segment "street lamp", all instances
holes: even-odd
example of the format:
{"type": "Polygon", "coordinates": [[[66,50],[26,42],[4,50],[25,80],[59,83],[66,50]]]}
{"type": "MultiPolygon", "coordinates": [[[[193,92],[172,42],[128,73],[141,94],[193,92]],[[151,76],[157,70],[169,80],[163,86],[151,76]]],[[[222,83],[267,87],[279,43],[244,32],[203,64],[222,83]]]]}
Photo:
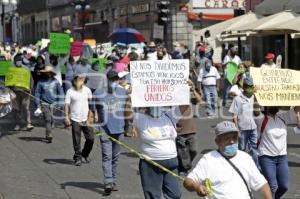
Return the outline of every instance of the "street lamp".
{"type": "Polygon", "coordinates": [[[82,40],[84,40],[85,34],[85,22],[84,13],[92,8],[91,7],[89,4],[88,0],[75,0],[74,4],[75,6],[75,10],[81,13],[82,24],[80,25],[82,25],[82,29],[81,36],[82,40]]]}
{"type": "Polygon", "coordinates": [[[5,6],[8,5],[16,6],[18,3],[18,1],[16,0],[1,0],[2,9],[1,18],[1,22],[3,29],[3,43],[5,43],[6,37],[5,32],[6,34],[5,25],[5,6]]]}

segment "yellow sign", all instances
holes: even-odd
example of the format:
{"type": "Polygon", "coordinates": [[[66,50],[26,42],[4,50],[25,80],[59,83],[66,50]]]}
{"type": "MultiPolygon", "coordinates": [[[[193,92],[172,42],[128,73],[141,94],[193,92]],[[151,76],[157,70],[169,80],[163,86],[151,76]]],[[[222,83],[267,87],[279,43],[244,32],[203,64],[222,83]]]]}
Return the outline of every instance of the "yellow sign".
{"type": "Polygon", "coordinates": [[[85,39],[84,42],[85,43],[89,45],[91,47],[95,47],[96,45],[96,40],[94,39],[85,39]]]}
{"type": "Polygon", "coordinates": [[[12,86],[17,87],[24,88],[28,90],[30,90],[30,70],[28,69],[13,67],[12,67],[6,72],[5,81],[5,86],[12,86]]]}
{"type": "Polygon", "coordinates": [[[258,101],[261,106],[300,106],[300,71],[285,69],[261,68],[257,68],[251,67],[250,72],[257,90],[255,95],[258,101]]]}

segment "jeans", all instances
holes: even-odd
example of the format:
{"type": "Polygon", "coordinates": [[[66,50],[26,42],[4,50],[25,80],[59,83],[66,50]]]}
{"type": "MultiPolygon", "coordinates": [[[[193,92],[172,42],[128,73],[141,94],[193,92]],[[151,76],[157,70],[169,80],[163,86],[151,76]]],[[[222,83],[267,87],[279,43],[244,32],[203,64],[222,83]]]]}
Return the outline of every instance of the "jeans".
{"type": "Polygon", "coordinates": [[[259,161],[261,166],[262,174],[264,175],[268,182],[272,191],[273,199],[279,199],[287,192],[289,183],[288,184],[289,178],[288,160],[287,155],[282,155],[284,156],[273,156],[275,157],[267,156],[263,156],[259,157],[259,161]]]}
{"type": "Polygon", "coordinates": [[[72,122],[72,134],[73,146],[75,153],[73,157],[74,160],[81,160],[81,157],[87,158],[92,150],[94,142],[94,133],[92,128],[87,126],[84,124],[73,121],[72,122]],[[81,131],[82,131],[84,135],[86,140],[84,146],[84,147],[81,151],[81,131]]]}
{"type": "Polygon", "coordinates": [[[205,85],[203,86],[204,92],[204,93],[206,100],[206,111],[208,115],[215,115],[215,111],[217,100],[218,95],[217,93],[216,86],[212,85],[205,85]]]}
{"type": "Polygon", "coordinates": [[[226,77],[224,77],[223,84],[223,98],[222,105],[225,106],[226,106],[227,101],[231,87],[232,87],[231,83],[228,81],[226,77]]]}
{"type": "Polygon", "coordinates": [[[252,129],[254,130],[243,130],[240,132],[239,143],[239,150],[245,151],[249,151],[254,161],[258,168],[260,168],[258,160],[257,142],[257,129],[252,129]]]}
{"type": "MultiPolygon", "coordinates": [[[[141,177],[141,181],[145,199],[161,199],[161,193],[163,192],[164,197],[167,199],[177,199],[181,198],[181,193],[179,183],[180,183],[178,179],[154,166],[145,161],[146,160],[141,159],[139,164],[139,168],[141,177]]],[[[171,159],[154,161],[161,165],[170,170],[173,172],[177,173],[178,161],[177,158],[175,158],[171,159]]]]}
{"type": "MultiPolygon", "coordinates": [[[[120,154],[120,145],[116,143],[111,141],[110,139],[105,136],[100,136],[100,139],[102,151],[102,166],[104,177],[104,184],[114,183],[116,179],[117,175],[117,171],[118,161],[120,154]]],[[[123,140],[124,136],[124,134],[110,134],[110,136],[118,140],[123,140]]]]}
{"type": "Polygon", "coordinates": [[[52,107],[53,105],[46,104],[42,104],[41,107],[42,113],[43,111],[43,116],[45,121],[46,129],[46,138],[52,138],[52,124],[54,120],[53,117],[53,107],[52,107]]]}
{"type": "Polygon", "coordinates": [[[27,125],[31,124],[31,120],[30,111],[29,106],[30,108],[30,97],[29,93],[25,91],[22,91],[16,90],[15,89],[13,90],[16,95],[16,102],[17,106],[15,112],[15,120],[18,125],[22,122],[22,113],[24,114],[26,122],[26,126],[27,125]]]}
{"type": "Polygon", "coordinates": [[[196,133],[191,133],[193,134],[179,135],[178,134],[176,141],[178,156],[178,160],[179,166],[178,168],[179,172],[186,172],[192,168],[192,162],[196,156],[197,154],[197,140],[196,133]]]}

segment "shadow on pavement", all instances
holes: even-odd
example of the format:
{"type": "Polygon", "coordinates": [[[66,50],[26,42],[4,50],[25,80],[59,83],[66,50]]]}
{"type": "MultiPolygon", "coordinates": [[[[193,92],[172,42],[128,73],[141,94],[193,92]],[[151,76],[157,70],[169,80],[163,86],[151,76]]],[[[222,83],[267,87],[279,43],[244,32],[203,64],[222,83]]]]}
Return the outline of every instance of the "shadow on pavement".
{"type": "Polygon", "coordinates": [[[300,148],[300,144],[288,144],[287,147],[290,148],[300,148]]]}
{"type": "Polygon", "coordinates": [[[29,142],[45,142],[46,143],[47,142],[45,138],[41,137],[18,137],[18,139],[29,142]]]}
{"type": "Polygon", "coordinates": [[[296,162],[289,161],[288,163],[289,167],[300,167],[300,163],[296,162]]]}
{"type": "Polygon", "coordinates": [[[42,161],[48,164],[54,165],[55,164],[61,164],[70,165],[74,165],[74,161],[70,159],[45,159],[42,161]]]}
{"type": "Polygon", "coordinates": [[[61,185],[61,189],[66,189],[66,187],[75,187],[88,190],[97,193],[104,195],[105,195],[104,189],[104,185],[100,183],[96,182],[67,182],[65,183],[59,185],[61,185]]]}
{"type": "Polygon", "coordinates": [[[121,155],[126,156],[132,158],[139,158],[139,156],[134,153],[130,152],[122,152],[121,155]]]}

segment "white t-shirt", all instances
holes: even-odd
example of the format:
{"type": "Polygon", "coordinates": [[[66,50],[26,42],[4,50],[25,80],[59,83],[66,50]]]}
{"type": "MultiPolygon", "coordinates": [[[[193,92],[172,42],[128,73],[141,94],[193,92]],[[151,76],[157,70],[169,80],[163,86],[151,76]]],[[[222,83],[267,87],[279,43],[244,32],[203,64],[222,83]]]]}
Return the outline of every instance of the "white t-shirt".
{"type": "Polygon", "coordinates": [[[153,160],[162,160],[171,159],[177,157],[177,153],[175,139],[176,141],[177,134],[176,130],[174,126],[181,117],[181,113],[178,107],[172,109],[164,114],[159,118],[154,118],[148,115],[141,113],[135,113],[134,116],[133,126],[138,130],[140,139],[140,148],[141,152],[153,160]]]}
{"type": "MultiPolygon", "coordinates": [[[[265,127],[264,131],[262,135],[260,144],[258,149],[259,151],[259,155],[261,156],[265,155],[270,156],[276,156],[287,155],[287,125],[290,124],[295,124],[296,122],[296,116],[295,112],[292,108],[291,110],[277,113],[274,120],[273,118],[268,116],[268,121],[265,127]]],[[[264,118],[262,115],[256,119],[255,122],[257,123],[259,135],[264,118]]]]}
{"type": "Polygon", "coordinates": [[[224,66],[225,65],[229,62],[233,62],[237,65],[239,65],[243,62],[242,61],[238,55],[235,55],[233,59],[231,56],[227,55],[226,55],[223,61],[224,66]]]}
{"type": "MultiPolygon", "coordinates": [[[[216,198],[221,199],[250,199],[250,197],[246,187],[241,177],[220,153],[215,150],[211,152],[204,155],[197,164],[196,166],[188,176],[188,177],[198,184],[202,184],[206,179],[210,179],[212,183],[212,192],[216,198]]],[[[252,158],[246,153],[242,151],[238,151],[236,155],[229,160],[240,170],[248,185],[251,190],[258,191],[261,187],[267,183],[266,179],[262,175],[257,168],[252,158]]],[[[205,197],[208,199],[211,197],[205,197]]]]}
{"type": "Polygon", "coordinates": [[[70,105],[70,112],[71,120],[75,121],[76,122],[83,122],[87,121],[89,109],[89,100],[93,99],[92,98],[92,93],[90,89],[85,86],[84,85],[81,91],[76,91],[73,87],[67,91],[65,102],[65,103],[70,105]]]}
{"type": "Polygon", "coordinates": [[[198,82],[202,82],[203,85],[216,85],[216,82],[219,78],[220,80],[220,75],[216,68],[213,66],[211,67],[209,72],[206,71],[205,68],[201,68],[199,72],[198,78],[198,82]]]}

